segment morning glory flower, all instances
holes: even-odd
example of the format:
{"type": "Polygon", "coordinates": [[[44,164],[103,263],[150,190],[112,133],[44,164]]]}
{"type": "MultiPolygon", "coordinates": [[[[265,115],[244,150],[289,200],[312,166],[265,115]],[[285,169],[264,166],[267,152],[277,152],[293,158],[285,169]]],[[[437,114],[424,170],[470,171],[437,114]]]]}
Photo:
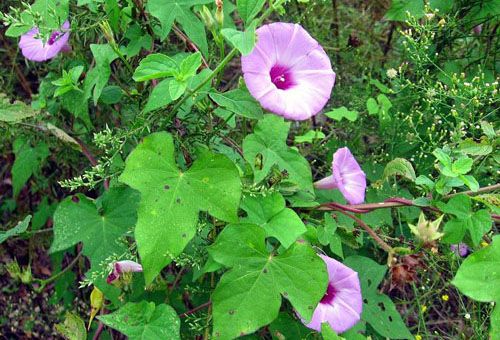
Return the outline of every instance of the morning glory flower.
{"type": "Polygon", "coordinates": [[[142,266],[139,264],[133,261],[127,260],[123,260],[125,261],[119,261],[114,263],[113,267],[113,271],[108,275],[107,279],[107,283],[109,284],[114,282],[119,279],[121,275],[125,273],[138,272],[142,272],[143,270],[142,266]]]}
{"type": "Polygon", "coordinates": [[[362,297],[358,273],[336,260],[324,255],[319,255],[326,263],[329,277],[329,281],[326,293],[314,311],[311,322],[305,325],[310,328],[320,332],[322,323],[327,322],[335,332],[340,333],[344,332],[352,327],[359,321],[362,310],[362,297]]]}
{"type": "Polygon", "coordinates": [[[346,200],[351,204],[359,204],[363,202],[365,197],[366,181],[366,176],[350,151],[346,146],[337,150],[333,155],[332,170],[332,175],[314,183],[315,187],[319,189],[339,189],[346,200]]]}
{"type": "Polygon", "coordinates": [[[57,56],[61,51],[63,52],[71,50],[71,49],[68,43],[70,33],[69,32],[70,24],[67,20],[62,26],[60,31],[53,31],[49,38],[45,43],[38,35],[40,33],[38,28],[34,28],[28,32],[21,36],[19,43],[20,48],[24,57],[31,61],[41,62],[49,60],[57,56]]]}
{"type": "Polygon", "coordinates": [[[298,24],[286,23],[273,23],[259,27],[256,32],[257,36],[257,42],[252,52],[248,55],[242,57],[242,68],[246,85],[249,91],[266,110],[292,120],[305,120],[317,114],[328,102],[335,80],[335,74],[332,69],[330,61],[326,53],[316,40],[298,24]]]}
{"type": "Polygon", "coordinates": [[[450,246],[450,250],[456,254],[456,255],[461,257],[465,257],[469,254],[470,250],[468,246],[464,243],[461,243],[457,244],[451,244],[450,246]]]}

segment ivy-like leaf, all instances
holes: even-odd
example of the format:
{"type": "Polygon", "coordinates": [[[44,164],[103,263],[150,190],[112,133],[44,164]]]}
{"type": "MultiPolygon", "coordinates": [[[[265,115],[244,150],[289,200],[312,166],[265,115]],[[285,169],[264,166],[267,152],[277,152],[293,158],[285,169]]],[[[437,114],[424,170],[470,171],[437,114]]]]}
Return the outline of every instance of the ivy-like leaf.
{"type": "Polygon", "coordinates": [[[381,336],[392,339],[414,339],[403,321],[394,304],[388,296],[378,292],[378,286],[384,277],[386,272],[386,266],[380,265],[371,259],[357,255],[346,258],[344,264],[358,272],[360,279],[362,295],[364,300],[361,318],[371,325],[381,336]]]}
{"type": "Polygon", "coordinates": [[[127,158],[125,169],[119,180],[142,192],[138,213],[138,218],[135,235],[144,270],[145,280],[148,285],[164,267],[180,254],[195,234],[199,211],[207,211],[213,216],[222,220],[233,222],[237,220],[237,214],[241,193],[241,183],[237,168],[227,157],[211,153],[207,151],[196,160],[190,169],[184,172],[177,168],[174,156],[174,143],[171,135],[163,131],[146,137],[127,158]]]}
{"type": "Polygon", "coordinates": [[[135,71],[133,77],[136,82],[141,82],[153,79],[163,78],[172,76],[176,74],[178,66],[179,66],[174,58],[167,56],[163,54],[150,54],[145,58],[141,60],[139,65],[135,71]]]}
{"type": "Polygon", "coordinates": [[[106,267],[108,258],[113,255],[121,255],[127,252],[127,245],[119,239],[132,230],[136,221],[136,210],[139,197],[138,192],[126,187],[113,187],[96,201],[92,200],[81,194],[69,197],[60,203],[54,215],[54,240],[49,252],[53,253],[64,250],[78,243],[83,241],[83,254],[90,259],[92,271],[103,271],[106,267]]]}
{"type": "Polygon", "coordinates": [[[170,31],[175,20],[180,24],[187,35],[200,49],[204,55],[208,55],[208,47],[204,25],[196,15],[190,9],[192,6],[206,4],[213,2],[213,0],[149,0],[147,3],[147,8],[149,13],[160,21],[161,27],[160,37],[162,40],[166,38],[170,31]]]}
{"type": "Polygon", "coordinates": [[[244,21],[245,25],[248,25],[252,20],[260,11],[265,3],[265,0],[237,0],[237,6],[238,12],[243,21],[244,21]]]}
{"type": "Polygon", "coordinates": [[[251,53],[255,45],[256,41],[255,27],[253,25],[244,31],[239,31],[235,29],[229,28],[222,29],[221,33],[223,36],[230,44],[238,49],[242,55],[247,55],[251,53]]]}
{"type": "Polygon", "coordinates": [[[285,200],[279,192],[275,192],[266,196],[258,197],[247,196],[242,202],[241,208],[246,211],[248,215],[243,221],[259,225],[265,229],[267,236],[276,237],[285,248],[290,247],[297,239],[301,235],[306,231],[306,227],[298,215],[293,210],[286,208],[285,200]]]}
{"type": "Polygon", "coordinates": [[[170,305],[162,304],[155,306],[154,302],[142,301],[138,303],[130,302],[111,314],[101,315],[96,318],[106,325],[121,332],[131,340],[151,340],[164,339],[173,340],[180,339],[180,321],[174,309],[170,305]]]}
{"type": "Polygon", "coordinates": [[[296,184],[299,189],[313,193],[312,176],[310,166],[307,160],[297,151],[288,147],[286,141],[290,126],[290,122],[284,122],[283,118],[273,115],[265,115],[256,125],[254,129],[254,133],[244,138],[243,146],[244,157],[253,169],[255,182],[260,182],[270,173],[272,166],[278,166],[280,170],[286,170],[288,174],[288,179],[296,184]]]}
{"type": "Polygon", "coordinates": [[[12,176],[13,196],[17,197],[19,193],[31,176],[39,170],[42,164],[49,154],[48,146],[44,142],[38,143],[35,147],[31,147],[30,142],[22,138],[19,138],[14,141],[13,149],[15,156],[15,160],[12,169],[12,176]]]}
{"type": "Polygon", "coordinates": [[[416,180],[416,175],[413,167],[411,163],[407,160],[403,158],[396,158],[388,163],[385,168],[383,176],[385,180],[386,179],[391,176],[396,176],[396,175],[404,177],[413,182],[417,181],[416,180]]]}
{"type": "Polygon", "coordinates": [[[34,110],[29,106],[19,101],[15,101],[14,103],[10,103],[10,101],[4,94],[0,93],[0,122],[16,123],[26,118],[35,116],[38,112],[34,110]]]}
{"type": "Polygon", "coordinates": [[[355,110],[350,111],[344,106],[337,108],[325,113],[326,116],[337,121],[341,121],[344,118],[352,122],[356,121],[358,117],[358,112],[355,110]]]}
{"type": "Polygon", "coordinates": [[[492,226],[492,220],[490,215],[486,209],[481,210],[474,212],[472,210],[472,205],[470,197],[463,195],[459,195],[451,198],[446,204],[439,202],[438,207],[445,213],[456,216],[445,224],[444,229],[445,235],[442,242],[451,243],[456,243],[461,242],[467,230],[469,232],[473,245],[478,245],[484,234],[490,230],[492,226]]]}
{"type": "Polygon", "coordinates": [[[284,253],[278,256],[268,253],[265,246],[266,233],[261,227],[251,224],[227,225],[218,237],[215,244],[209,248],[210,255],[218,262],[232,269],[223,275],[212,296],[214,325],[213,333],[216,338],[226,339],[248,334],[265,325],[270,323],[277,317],[281,303],[280,295],[288,299],[294,308],[304,319],[309,320],[317,304],[323,296],[326,289],[328,278],[325,264],[309,245],[305,243],[296,243],[284,253]]]}
{"type": "Polygon", "coordinates": [[[9,238],[24,233],[27,229],[31,220],[32,216],[28,215],[13,228],[10,229],[6,231],[0,231],[0,244],[7,240],[9,238]]]}
{"type": "Polygon", "coordinates": [[[118,56],[109,44],[91,44],[90,48],[95,59],[96,63],[95,67],[87,73],[84,84],[84,98],[87,99],[92,96],[94,104],[96,106],[103,90],[107,84],[111,75],[111,70],[110,65],[118,56]]]}

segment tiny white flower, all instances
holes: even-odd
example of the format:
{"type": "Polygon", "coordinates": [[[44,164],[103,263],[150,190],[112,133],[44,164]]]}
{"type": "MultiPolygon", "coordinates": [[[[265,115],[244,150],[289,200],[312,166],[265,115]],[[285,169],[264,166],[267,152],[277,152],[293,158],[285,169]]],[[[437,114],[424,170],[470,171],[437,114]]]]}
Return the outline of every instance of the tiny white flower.
{"type": "Polygon", "coordinates": [[[391,68],[386,71],[386,73],[387,77],[391,79],[395,78],[397,76],[398,72],[393,68],[391,68]]]}
{"type": "Polygon", "coordinates": [[[464,315],[465,319],[469,320],[471,317],[472,316],[468,313],[467,313],[464,315]]]}

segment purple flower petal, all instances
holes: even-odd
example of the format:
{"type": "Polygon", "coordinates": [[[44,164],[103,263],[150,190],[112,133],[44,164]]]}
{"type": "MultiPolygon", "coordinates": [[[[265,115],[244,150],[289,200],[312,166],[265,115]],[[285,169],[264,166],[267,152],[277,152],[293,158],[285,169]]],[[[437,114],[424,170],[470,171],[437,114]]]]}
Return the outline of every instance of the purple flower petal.
{"type": "Polygon", "coordinates": [[[346,146],[337,150],[333,156],[332,169],[332,175],[314,183],[315,187],[319,189],[333,189],[338,188],[346,199],[351,204],[359,204],[363,202],[365,198],[366,182],[366,176],[350,151],[346,146]]]}
{"type": "Polygon", "coordinates": [[[109,284],[119,279],[121,275],[121,274],[125,273],[134,272],[142,272],[143,270],[142,266],[139,264],[133,261],[127,260],[123,260],[125,261],[119,261],[114,263],[113,267],[113,271],[108,275],[107,279],[107,283],[109,284]]]}
{"type": "Polygon", "coordinates": [[[38,28],[34,28],[20,37],[19,46],[24,57],[32,61],[41,62],[52,59],[62,51],[70,49],[68,42],[70,33],[69,32],[70,24],[67,20],[61,27],[62,32],[56,31],[52,33],[48,40],[44,43],[42,39],[36,38],[39,32],[38,28]]]}
{"type": "Polygon", "coordinates": [[[316,308],[313,314],[312,321],[305,326],[321,332],[321,326],[323,322],[328,322],[333,330],[338,333],[344,332],[355,325],[359,321],[362,310],[362,298],[360,284],[357,272],[337,261],[327,256],[319,255],[326,263],[329,276],[329,284],[325,295],[316,308]]]}
{"type": "Polygon", "coordinates": [[[335,74],[332,70],[330,60],[320,45],[299,24],[283,23],[274,23],[260,27],[256,32],[258,39],[257,43],[251,54],[242,57],[242,68],[246,85],[250,92],[266,110],[293,120],[302,120],[307,119],[316,114],[325,106],[330,97],[335,80],[335,74]]]}
{"type": "Polygon", "coordinates": [[[470,250],[468,246],[464,243],[461,243],[457,244],[451,244],[450,246],[450,250],[456,254],[456,255],[461,257],[465,257],[469,254],[470,250]]]}

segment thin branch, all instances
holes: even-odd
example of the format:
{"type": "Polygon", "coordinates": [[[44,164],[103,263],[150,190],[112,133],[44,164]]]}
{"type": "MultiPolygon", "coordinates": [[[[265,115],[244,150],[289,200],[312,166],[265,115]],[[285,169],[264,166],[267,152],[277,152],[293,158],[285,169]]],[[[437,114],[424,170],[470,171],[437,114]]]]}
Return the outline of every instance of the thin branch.
{"type": "Polygon", "coordinates": [[[209,301],[205,303],[190,310],[186,312],[179,315],[180,318],[183,318],[187,316],[205,308],[211,305],[212,303],[213,302],[209,301]]]}
{"type": "Polygon", "coordinates": [[[394,251],[393,248],[380,238],[374,230],[370,228],[367,224],[357,217],[339,208],[335,210],[352,219],[360,226],[376,241],[378,245],[388,253],[393,255],[394,251]]]}

